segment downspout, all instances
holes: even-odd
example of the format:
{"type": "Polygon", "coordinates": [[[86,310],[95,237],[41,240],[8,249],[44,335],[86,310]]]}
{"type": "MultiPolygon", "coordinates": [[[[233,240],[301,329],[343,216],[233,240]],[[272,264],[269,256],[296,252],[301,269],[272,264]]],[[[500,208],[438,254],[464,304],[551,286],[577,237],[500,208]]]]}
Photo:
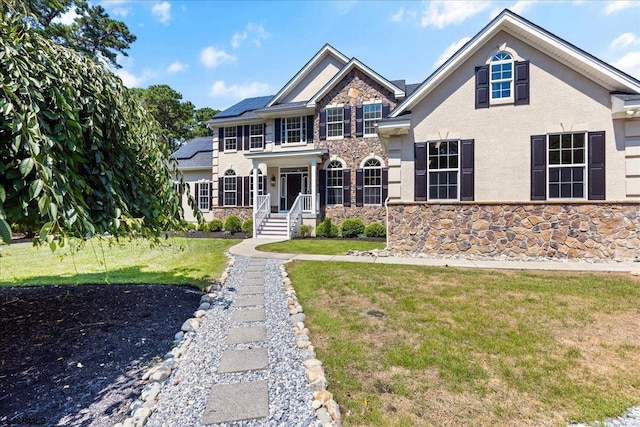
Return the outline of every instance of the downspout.
{"type": "Polygon", "coordinates": [[[388,206],[389,196],[387,196],[384,203],[385,207],[386,215],[386,246],[385,250],[389,250],[389,208],[388,206]]]}

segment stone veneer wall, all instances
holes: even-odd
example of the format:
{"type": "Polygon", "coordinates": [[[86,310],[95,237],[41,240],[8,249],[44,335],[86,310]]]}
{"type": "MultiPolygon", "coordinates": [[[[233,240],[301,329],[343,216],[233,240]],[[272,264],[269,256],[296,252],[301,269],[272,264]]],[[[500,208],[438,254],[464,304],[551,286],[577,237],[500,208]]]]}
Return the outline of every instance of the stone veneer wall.
{"type": "Polygon", "coordinates": [[[229,216],[234,215],[239,216],[240,220],[244,221],[248,219],[252,219],[253,213],[253,207],[232,207],[220,208],[214,207],[211,211],[213,215],[212,219],[220,219],[223,221],[229,216]]]}
{"type": "Polygon", "coordinates": [[[404,252],[450,255],[461,254],[491,257],[506,256],[515,258],[602,259],[634,260],[640,257],[640,203],[478,203],[437,204],[427,203],[389,204],[389,248],[404,252]]]}
{"type": "Polygon", "coordinates": [[[367,206],[357,207],[353,203],[351,207],[335,206],[328,206],[323,209],[323,217],[327,217],[337,224],[341,224],[346,218],[359,218],[363,220],[366,226],[367,225],[373,222],[377,222],[384,225],[386,220],[386,212],[384,206],[367,206]]]}

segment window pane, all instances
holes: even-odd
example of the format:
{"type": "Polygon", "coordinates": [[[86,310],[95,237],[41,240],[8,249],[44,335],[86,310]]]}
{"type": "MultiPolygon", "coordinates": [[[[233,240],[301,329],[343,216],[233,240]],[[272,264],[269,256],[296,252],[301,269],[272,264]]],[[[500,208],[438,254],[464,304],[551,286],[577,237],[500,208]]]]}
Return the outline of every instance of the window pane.
{"type": "Polygon", "coordinates": [[[582,182],[578,183],[574,183],[573,186],[573,197],[580,197],[580,198],[584,197],[584,186],[582,182]]]}
{"type": "Polygon", "coordinates": [[[556,165],[560,164],[560,152],[559,150],[549,151],[549,164],[552,165],[556,165]]]}
{"type": "Polygon", "coordinates": [[[558,198],[559,196],[559,185],[557,184],[550,184],[549,189],[549,197],[552,198],[558,198]]]}
{"type": "Polygon", "coordinates": [[[562,138],[562,148],[564,149],[571,148],[571,141],[572,139],[570,134],[563,134],[561,138],[562,138]]]}
{"type": "Polygon", "coordinates": [[[564,184],[560,184],[560,193],[562,198],[570,198],[571,196],[571,188],[573,186],[569,183],[562,183],[564,184]]]}
{"type": "Polygon", "coordinates": [[[560,148],[560,135],[550,135],[549,138],[549,149],[552,150],[556,150],[560,148]]]}

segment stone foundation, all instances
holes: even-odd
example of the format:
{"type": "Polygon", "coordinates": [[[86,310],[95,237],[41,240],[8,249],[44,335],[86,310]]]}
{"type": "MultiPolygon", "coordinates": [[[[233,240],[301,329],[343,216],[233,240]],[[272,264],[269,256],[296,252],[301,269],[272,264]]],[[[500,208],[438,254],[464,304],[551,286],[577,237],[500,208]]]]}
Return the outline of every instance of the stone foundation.
{"type": "Polygon", "coordinates": [[[353,205],[351,207],[335,206],[331,206],[323,207],[323,218],[329,217],[335,224],[341,224],[346,218],[359,218],[363,220],[366,226],[373,222],[378,222],[383,225],[385,225],[386,217],[385,206],[367,206],[357,207],[353,205]]]}
{"type": "Polygon", "coordinates": [[[242,222],[248,219],[252,219],[253,213],[253,207],[249,206],[250,207],[235,207],[219,208],[215,207],[208,212],[205,216],[208,222],[213,219],[219,219],[224,222],[228,216],[235,215],[239,217],[242,222]]]}
{"type": "Polygon", "coordinates": [[[427,203],[389,204],[389,248],[400,252],[493,257],[505,256],[513,258],[596,259],[637,260],[640,256],[640,203],[534,203],[475,203],[439,204],[427,203]]]}

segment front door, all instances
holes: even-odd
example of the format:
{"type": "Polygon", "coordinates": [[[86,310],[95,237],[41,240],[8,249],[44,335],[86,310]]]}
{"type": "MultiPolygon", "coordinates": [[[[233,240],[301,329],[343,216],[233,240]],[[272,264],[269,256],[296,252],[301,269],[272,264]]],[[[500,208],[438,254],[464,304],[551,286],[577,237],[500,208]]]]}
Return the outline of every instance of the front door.
{"type": "Polygon", "coordinates": [[[308,173],[305,168],[300,168],[302,169],[281,170],[280,179],[281,186],[280,191],[280,205],[279,207],[281,211],[289,211],[299,194],[307,191],[306,184],[308,180],[308,173]]]}

